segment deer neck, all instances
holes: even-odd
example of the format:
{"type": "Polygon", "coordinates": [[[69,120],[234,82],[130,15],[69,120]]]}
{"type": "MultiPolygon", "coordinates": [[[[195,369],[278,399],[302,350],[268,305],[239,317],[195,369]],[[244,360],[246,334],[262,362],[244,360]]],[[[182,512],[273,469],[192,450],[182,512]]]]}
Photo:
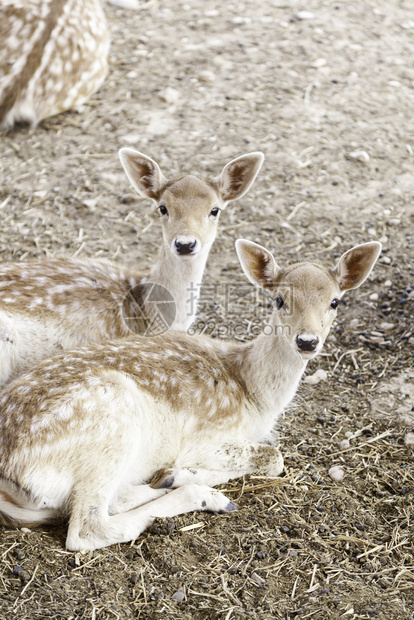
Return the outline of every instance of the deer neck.
{"type": "Polygon", "coordinates": [[[260,415],[268,419],[270,428],[272,427],[283,410],[293,398],[295,394],[307,364],[295,350],[280,328],[270,335],[263,333],[253,341],[240,347],[234,357],[236,365],[238,365],[238,373],[245,386],[248,393],[260,415]]]}
{"type": "Polygon", "coordinates": [[[168,247],[162,246],[157,263],[152,268],[146,280],[162,286],[169,291],[174,299],[176,310],[175,319],[170,329],[184,330],[185,332],[191,325],[195,318],[201,290],[201,284],[210,248],[205,246],[197,255],[185,257],[172,254],[168,247]]]}

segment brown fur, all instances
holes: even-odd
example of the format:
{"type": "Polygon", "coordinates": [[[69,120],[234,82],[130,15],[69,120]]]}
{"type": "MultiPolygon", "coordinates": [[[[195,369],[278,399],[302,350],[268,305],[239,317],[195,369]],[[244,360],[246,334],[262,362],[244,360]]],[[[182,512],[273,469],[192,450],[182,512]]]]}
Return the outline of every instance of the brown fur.
{"type": "MultiPolygon", "coordinates": [[[[43,410],[52,407],[51,411],[67,402],[76,402],[79,385],[100,379],[103,370],[119,371],[133,378],[140,390],[167,401],[175,413],[192,408],[196,402],[200,404],[213,397],[211,412],[207,419],[200,419],[199,426],[219,424],[226,418],[231,418],[240,408],[241,401],[246,398],[246,385],[231,361],[223,358],[221,352],[226,350],[225,345],[213,344],[208,337],[192,337],[190,342],[187,335],[176,332],[158,337],[148,338],[131,337],[57,355],[41,363],[32,371],[23,375],[4,388],[1,395],[0,406],[2,413],[0,428],[3,440],[3,459],[7,462],[8,455],[26,442],[33,423],[43,410]],[[228,397],[227,406],[214,407],[214,399],[220,400],[221,391],[228,397]],[[17,435],[15,431],[15,418],[22,416],[17,435]],[[62,377],[66,386],[62,390],[62,377]],[[208,344],[208,355],[206,351],[204,344],[208,344]]],[[[36,434],[37,442],[41,433],[47,436],[50,431],[60,433],[57,425],[62,425],[62,433],[67,421],[56,422],[51,412],[50,424],[36,434]]],[[[242,357],[237,363],[242,364],[242,357]]]]}

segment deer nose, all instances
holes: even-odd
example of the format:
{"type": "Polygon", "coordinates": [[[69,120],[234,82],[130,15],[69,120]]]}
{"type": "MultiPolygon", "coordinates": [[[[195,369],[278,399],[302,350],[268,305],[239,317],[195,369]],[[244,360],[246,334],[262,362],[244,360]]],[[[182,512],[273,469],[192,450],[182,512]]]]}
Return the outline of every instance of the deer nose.
{"type": "Polygon", "coordinates": [[[296,337],[296,343],[299,350],[305,352],[311,352],[315,351],[319,343],[319,338],[311,336],[307,337],[303,335],[296,337]]]}
{"type": "Polygon", "coordinates": [[[175,247],[178,254],[182,255],[186,255],[191,254],[194,250],[196,246],[196,241],[195,241],[188,243],[183,243],[177,240],[175,242],[175,247]]]}

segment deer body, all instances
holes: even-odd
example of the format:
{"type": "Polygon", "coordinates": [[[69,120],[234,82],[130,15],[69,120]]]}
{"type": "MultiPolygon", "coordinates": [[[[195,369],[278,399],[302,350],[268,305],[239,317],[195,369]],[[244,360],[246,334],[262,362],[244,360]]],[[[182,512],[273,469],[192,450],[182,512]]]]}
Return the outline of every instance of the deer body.
{"type": "Polygon", "coordinates": [[[163,230],[158,259],[148,273],[116,265],[107,261],[87,259],[56,258],[33,262],[0,264],[0,386],[41,360],[60,351],[91,343],[97,343],[135,333],[161,333],[167,329],[187,330],[195,318],[201,282],[210,249],[215,239],[220,212],[230,201],[242,196],[252,184],[263,161],[262,153],[254,153],[237,158],[225,166],[220,176],[211,182],[191,174],[168,182],[153,160],[133,149],[121,149],[120,157],[131,183],[142,197],[149,198],[157,205],[163,230]],[[163,323],[157,325],[161,306],[163,323]]]}
{"type": "Polygon", "coordinates": [[[268,443],[272,429],[284,408],[293,397],[306,365],[321,349],[335,315],[337,302],[347,288],[357,288],[368,275],[379,253],[380,244],[371,243],[349,250],[333,271],[304,262],[282,272],[266,249],[249,242],[239,240],[237,248],[243,268],[250,279],[276,292],[276,309],[271,317],[268,330],[252,342],[240,344],[170,332],[165,337],[145,338],[135,336],[61,354],[43,362],[35,369],[7,386],[0,397],[0,426],[2,441],[0,449],[0,519],[5,523],[40,522],[70,513],[67,547],[71,549],[92,549],[135,538],[158,516],[169,516],[195,509],[232,510],[233,506],[226,497],[209,487],[237,476],[259,470],[271,476],[280,475],[284,460],[275,444],[268,443]],[[155,476],[152,486],[144,484],[155,476]]]}
{"type": "Polygon", "coordinates": [[[109,49],[109,36],[100,0],[9,0],[0,0],[0,129],[8,128],[21,121],[35,125],[43,119],[80,105],[102,85],[107,72],[107,57],[109,49]]]}

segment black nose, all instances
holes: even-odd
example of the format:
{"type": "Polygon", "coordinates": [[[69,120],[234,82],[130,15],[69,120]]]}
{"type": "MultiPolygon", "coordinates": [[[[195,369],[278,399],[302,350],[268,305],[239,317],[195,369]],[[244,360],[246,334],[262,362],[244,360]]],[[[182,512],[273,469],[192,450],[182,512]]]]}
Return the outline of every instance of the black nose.
{"type": "Polygon", "coordinates": [[[183,255],[187,255],[192,253],[196,245],[196,241],[194,241],[190,243],[180,243],[180,242],[176,240],[175,242],[175,246],[178,254],[183,255]]]}
{"type": "Polygon", "coordinates": [[[297,336],[296,341],[297,346],[299,350],[306,352],[310,352],[315,351],[316,348],[319,342],[319,338],[310,339],[306,339],[299,336],[297,336]]]}

